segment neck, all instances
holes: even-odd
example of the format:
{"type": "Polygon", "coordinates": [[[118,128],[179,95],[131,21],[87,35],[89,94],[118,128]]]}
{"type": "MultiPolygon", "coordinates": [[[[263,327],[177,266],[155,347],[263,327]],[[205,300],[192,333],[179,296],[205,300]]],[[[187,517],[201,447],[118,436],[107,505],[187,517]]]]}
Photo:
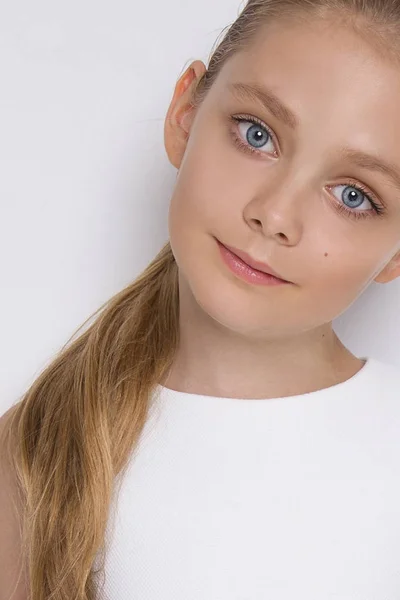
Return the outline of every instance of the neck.
{"type": "Polygon", "coordinates": [[[182,286],[180,305],[180,334],[179,345],[172,366],[166,379],[163,383],[168,388],[183,392],[214,396],[236,398],[275,398],[303,394],[332,386],[348,379],[362,368],[363,362],[352,354],[341,342],[332,328],[332,323],[325,324],[319,328],[301,333],[295,336],[270,339],[253,339],[223,327],[202,310],[187,291],[186,286],[182,286]]]}

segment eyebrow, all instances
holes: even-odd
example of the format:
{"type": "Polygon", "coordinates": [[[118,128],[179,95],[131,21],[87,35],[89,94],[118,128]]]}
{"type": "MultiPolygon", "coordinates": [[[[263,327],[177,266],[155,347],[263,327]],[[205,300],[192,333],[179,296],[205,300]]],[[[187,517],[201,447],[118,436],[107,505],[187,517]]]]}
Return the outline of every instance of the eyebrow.
{"type": "MultiPolygon", "coordinates": [[[[242,83],[238,82],[228,84],[228,90],[239,100],[254,100],[258,102],[278,119],[291,129],[296,130],[300,123],[299,119],[291,109],[285,105],[281,99],[273,93],[273,91],[257,83],[242,83]]],[[[395,164],[384,160],[377,156],[347,147],[343,147],[339,149],[339,156],[362,169],[379,172],[391,178],[399,192],[400,190],[400,172],[399,167],[395,164]]]]}

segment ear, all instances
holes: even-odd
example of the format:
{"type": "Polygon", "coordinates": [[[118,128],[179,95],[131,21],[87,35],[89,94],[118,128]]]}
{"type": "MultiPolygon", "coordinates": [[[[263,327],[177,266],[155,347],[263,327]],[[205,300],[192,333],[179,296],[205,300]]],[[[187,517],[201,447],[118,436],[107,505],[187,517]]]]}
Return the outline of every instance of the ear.
{"type": "Polygon", "coordinates": [[[206,67],[202,61],[197,60],[191,63],[191,64],[180,78],[176,84],[174,94],[165,119],[164,130],[164,138],[165,148],[169,159],[172,165],[179,169],[181,163],[185,152],[191,126],[196,112],[195,108],[191,102],[193,92],[198,81],[206,71],[206,67]]]}
{"type": "Polygon", "coordinates": [[[386,283],[390,282],[395,279],[400,275],[400,251],[394,255],[394,256],[390,261],[378,275],[374,280],[378,283],[386,283]]]}

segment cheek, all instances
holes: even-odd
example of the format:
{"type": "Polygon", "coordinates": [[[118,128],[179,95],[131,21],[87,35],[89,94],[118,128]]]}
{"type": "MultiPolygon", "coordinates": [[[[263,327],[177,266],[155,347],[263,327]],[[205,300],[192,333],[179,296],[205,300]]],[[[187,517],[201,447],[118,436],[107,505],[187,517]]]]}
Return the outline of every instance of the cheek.
{"type": "Polygon", "coordinates": [[[244,203],[256,193],[259,184],[265,180],[265,170],[261,169],[261,164],[246,157],[234,146],[229,136],[229,127],[221,117],[209,116],[201,116],[196,120],[190,135],[176,181],[170,208],[172,222],[178,226],[211,231],[224,230],[229,222],[236,222],[244,208],[244,203]]]}
{"type": "Polygon", "coordinates": [[[370,282],[372,270],[372,260],[363,260],[354,253],[345,255],[341,254],[335,255],[328,252],[328,256],[324,256],[317,262],[317,266],[310,275],[308,290],[313,303],[317,311],[319,306],[324,313],[323,320],[327,319],[331,320],[335,318],[350,306],[361,294],[370,282]]]}
{"type": "Polygon", "coordinates": [[[169,207],[170,231],[171,236],[181,228],[211,232],[226,225],[226,221],[233,218],[237,213],[238,205],[249,192],[246,187],[246,192],[239,187],[239,181],[243,188],[243,174],[240,178],[232,167],[231,161],[225,157],[223,149],[219,149],[216,144],[205,144],[203,138],[188,145],[182,166],[178,174],[169,207]]]}

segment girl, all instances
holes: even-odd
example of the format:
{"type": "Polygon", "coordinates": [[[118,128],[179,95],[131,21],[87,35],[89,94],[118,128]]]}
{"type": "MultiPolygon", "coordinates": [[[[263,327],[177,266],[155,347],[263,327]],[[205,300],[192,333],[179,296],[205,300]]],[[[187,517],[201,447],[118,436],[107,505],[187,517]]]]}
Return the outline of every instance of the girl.
{"type": "Polygon", "coordinates": [[[348,350],[333,331],[332,320],[346,310],[372,282],[388,283],[400,275],[400,112],[400,0],[249,0],[206,65],[195,60],[179,80],[164,123],[167,156],[178,172],[169,211],[169,241],[140,276],[108,302],[89,328],[64,347],[19,402],[2,416],[2,520],[0,598],[43,600],[262,600],[396,600],[400,597],[399,370],[372,357],[357,357],[348,350]]]}

